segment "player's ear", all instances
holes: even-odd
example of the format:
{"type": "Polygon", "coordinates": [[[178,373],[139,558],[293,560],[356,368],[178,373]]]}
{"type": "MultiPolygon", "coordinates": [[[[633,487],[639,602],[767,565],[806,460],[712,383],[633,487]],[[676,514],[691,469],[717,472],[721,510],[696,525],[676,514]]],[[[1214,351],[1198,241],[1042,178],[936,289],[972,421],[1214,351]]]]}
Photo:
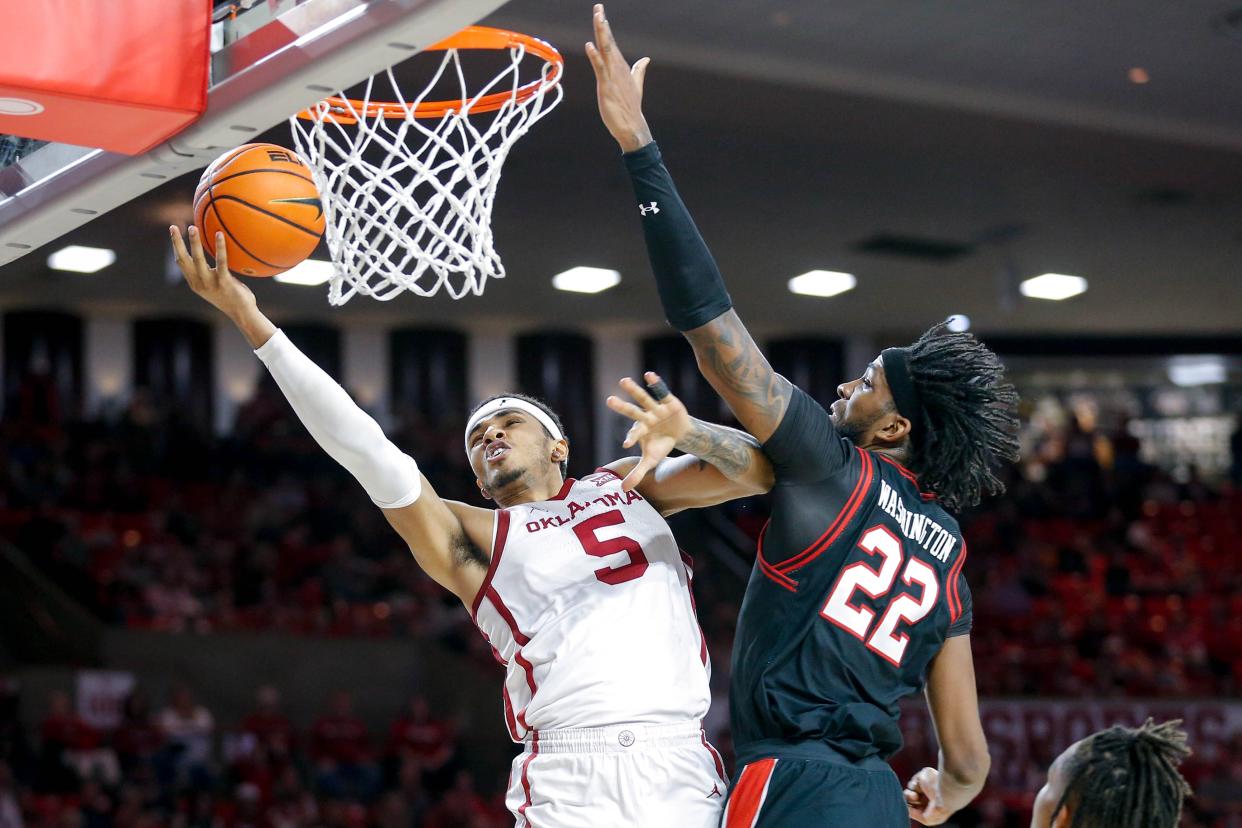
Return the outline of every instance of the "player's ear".
{"type": "Polygon", "coordinates": [[[476,484],[478,487],[482,496],[489,501],[493,499],[489,491],[484,484],[482,480],[476,478],[476,484]]]}
{"type": "Polygon", "coordinates": [[[1050,828],[1067,828],[1070,824],[1070,815],[1068,807],[1061,807],[1051,821],[1050,828]]]}
{"type": "Polygon", "coordinates": [[[554,442],[551,451],[551,458],[553,462],[559,463],[564,461],[568,456],[569,447],[568,446],[568,441],[563,438],[554,442]]]}
{"type": "Polygon", "coordinates": [[[891,445],[899,445],[906,439],[912,429],[910,420],[893,411],[882,420],[883,424],[879,428],[876,434],[876,440],[891,445]]]}

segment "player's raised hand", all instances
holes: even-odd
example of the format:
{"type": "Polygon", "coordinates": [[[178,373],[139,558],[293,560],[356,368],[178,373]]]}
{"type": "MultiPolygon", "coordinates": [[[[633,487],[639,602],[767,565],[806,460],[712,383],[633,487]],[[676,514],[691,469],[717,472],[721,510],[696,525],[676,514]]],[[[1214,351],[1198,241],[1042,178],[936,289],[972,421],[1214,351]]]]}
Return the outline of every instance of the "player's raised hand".
{"type": "Polygon", "coordinates": [[[223,232],[216,233],[215,243],[215,268],[210,267],[206,261],[199,232],[195,226],[188,227],[189,246],[188,250],[178,227],[171,225],[169,229],[176,261],[192,290],[234,320],[241,314],[256,307],[256,300],[252,291],[229,272],[223,232]]]}
{"type": "Polygon", "coordinates": [[[937,769],[925,767],[913,776],[907,784],[904,794],[910,817],[919,824],[932,826],[942,824],[954,813],[945,807],[940,785],[940,775],[937,769]]]}
{"type": "Polygon", "coordinates": [[[652,141],[651,134],[642,112],[643,85],[650,58],[641,58],[631,67],[622,55],[615,41],[602,4],[595,4],[593,13],[594,43],[586,43],[586,52],[597,79],[597,99],[602,120],[624,152],[634,152],[652,141]]]}
{"type": "Polygon", "coordinates": [[[626,402],[615,396],[608,396],[606,403],[610,409],[635,421],[623,442],[624,449],[637,445],[641,446],[642,454],[639,462],[622,481],[623,491],[630,491],[640,483],[649,471],[655,468],[692,429],[691,419],[683,403],[668,391],[667,385],[652,371],[644,374],[646,389],[629,377],[622,379],[619,384],[638,404],[626,402]]]}

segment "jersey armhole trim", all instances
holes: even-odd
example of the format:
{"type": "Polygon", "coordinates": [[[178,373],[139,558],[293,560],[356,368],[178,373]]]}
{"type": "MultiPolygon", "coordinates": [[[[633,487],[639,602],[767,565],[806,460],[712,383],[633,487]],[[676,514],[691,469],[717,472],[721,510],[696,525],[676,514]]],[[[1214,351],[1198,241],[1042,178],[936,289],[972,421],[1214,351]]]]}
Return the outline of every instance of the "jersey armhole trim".
{"type": "Polygon", "coordinates": [[[842,510],[836,519],[820,537],[803,551],[783,562],[773,565],[776,570],[785,574],[808,564],[836,542],[854,518],[871,487],[875,472],[874,461],[868,451],[855,447],[860,456],[861,467],[855,487],[842,510]]]}
{"type": "Polygon", "coordinates": [[[477,623],[477,614],[482,601],[486,594],[490,590],[492,581],[501,559],[509,531],[510,521],[510,513],[506,510],[502,509],[495,512],[494,534],[490,559],[488,569],[472,604],[471,611],[471,617],[477,623]]]}
{"type": "Polygon", "coordinates": [[[763,554],[763,546],[767,531],[771,523],[770,517],[761,531],[758,539],[756,557],[761,573],[778,585],[792,592],[797,592],[797,583],[767,562],[763,554]]]}
{"type": "Polygon", "coordinates": [[[948,588],[946,592],[949,607],[951,623],[956,622],[962,613],[962,607],[958,583],[968,552],[967,544],[963,537],[961,552],[950,570],[948,580],[948,588]]]}

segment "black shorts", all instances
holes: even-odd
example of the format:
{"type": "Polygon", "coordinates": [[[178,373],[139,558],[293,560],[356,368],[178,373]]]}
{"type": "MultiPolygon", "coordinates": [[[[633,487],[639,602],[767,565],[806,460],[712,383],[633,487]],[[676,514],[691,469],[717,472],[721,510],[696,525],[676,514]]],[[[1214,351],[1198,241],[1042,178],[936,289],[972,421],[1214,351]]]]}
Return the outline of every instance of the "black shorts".
{"type": "Polygon", "coordinates": [[[732,785],[721,828],[909,828],[911,823],[903,795],[903,787],[894,772],[882,761],[864,763],[862,767],[849,763],[775,756],[758,759],[742,766],[732,785]]]}

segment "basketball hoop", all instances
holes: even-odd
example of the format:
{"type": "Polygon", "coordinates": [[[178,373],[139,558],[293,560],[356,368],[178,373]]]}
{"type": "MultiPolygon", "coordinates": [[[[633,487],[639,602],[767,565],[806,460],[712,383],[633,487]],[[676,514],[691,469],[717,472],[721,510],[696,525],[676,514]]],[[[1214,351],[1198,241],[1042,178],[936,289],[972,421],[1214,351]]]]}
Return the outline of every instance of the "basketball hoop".
{"type": "Polygon", "coordinates": [[[426,50],[444,52],[439,68],[424,89],[411,102],[401,90],[392,67],[367,81],[360,100],[338,94],[289,119],[296,148],[310,166],[320,194],[327,224],[326,237],[335,268],[329,284],[329,303],[340,306],[359,293],[385,302],[406,291],[429,297],[442,289],[456,300],[469,293],[482,294],[487,278],[504,278],[504,268],[495,250],[490,225],[493,204],[504,161],[515,142],[562,100],[563,59],[554,47],[537,38],[499,29],[472,26],[426,50]],[[468,90],[460,53],[467,50],[508,51],[508,65],[473,95],[468,90]],[[426,100],[439,82],[455,78],[460,97],[441,100],[426,100]],[[523,83],[521,68],[527,54],[544,61],[538,77],[523,83]],[[385,76],[395,103],[376,100],[375,83],[385,76]]]}

